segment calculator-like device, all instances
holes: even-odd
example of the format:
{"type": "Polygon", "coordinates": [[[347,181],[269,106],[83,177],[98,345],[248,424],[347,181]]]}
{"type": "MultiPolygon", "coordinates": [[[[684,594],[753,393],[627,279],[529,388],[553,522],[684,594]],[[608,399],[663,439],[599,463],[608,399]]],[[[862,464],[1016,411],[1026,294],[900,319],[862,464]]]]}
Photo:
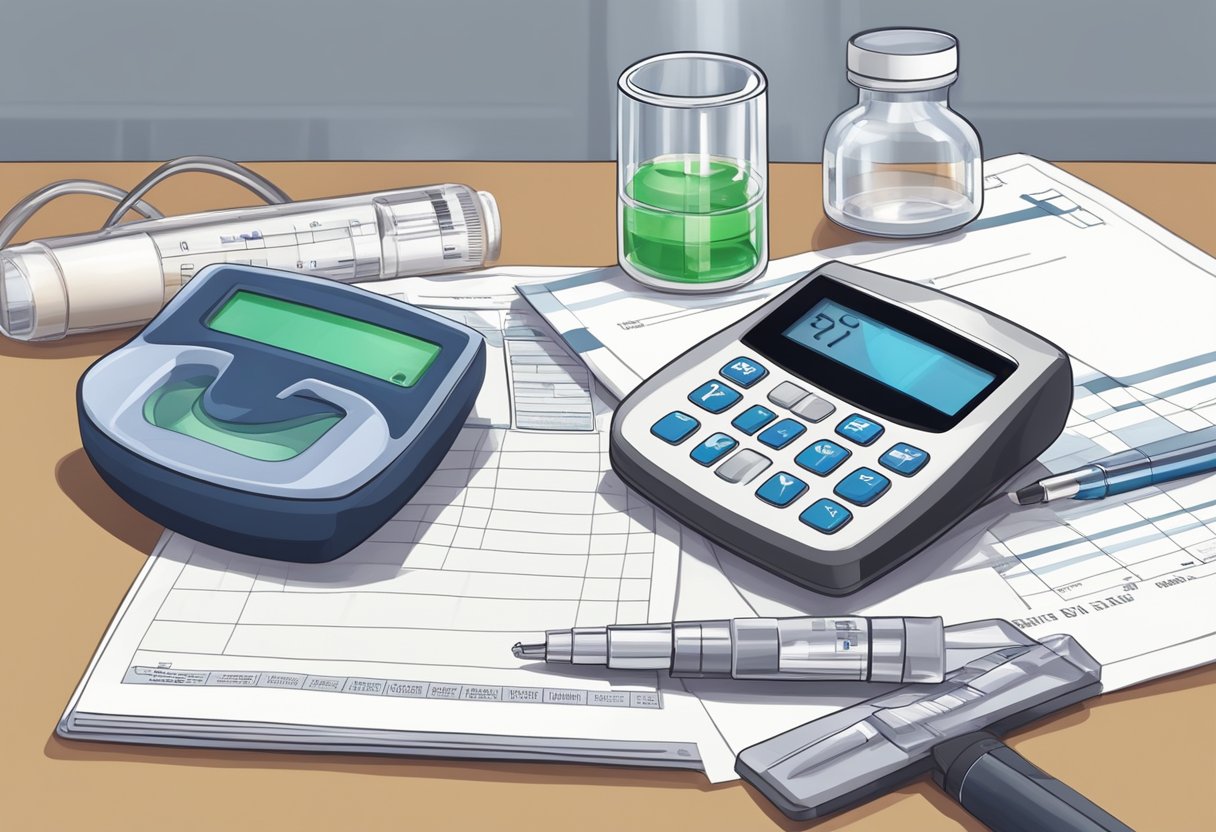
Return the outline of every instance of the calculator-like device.
{"type": "Polygon", "coordinates": [[[700,342],[636,388],[615,412],[611,431],[610,462],[622,479],[695,530],[736,553],[800,585],[832,596],[854,592],[907,560],[963,518],[1056,439],[1068,418],[1073,381],[1067,355],[1049,341],[995,314],[930,287],[833,261],[815,270],[741,320],[700,342]]]}

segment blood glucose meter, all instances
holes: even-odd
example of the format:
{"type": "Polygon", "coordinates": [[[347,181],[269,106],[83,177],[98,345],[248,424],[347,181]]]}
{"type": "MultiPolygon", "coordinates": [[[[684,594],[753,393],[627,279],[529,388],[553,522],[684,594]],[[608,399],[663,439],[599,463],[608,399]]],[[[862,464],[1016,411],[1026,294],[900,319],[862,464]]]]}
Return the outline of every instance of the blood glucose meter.
{"type": "Polygon", "coordinates": [[[932,288],[833,261],[798,280],[790,289],[681,355],[632,392],[614,414],[609,457],[623,480],[691,526],[734,552],[800,585],[835,596],[853,592],[907,560],[960,520],[1056,439],[1068,416],[1073,391],[1069,359],[1058,347],[1006,319],[932,288]]]}
{"type": "Polygon", "coordinates": [[[77,401],[83,447],[104,480],[133,507],[165,526],[206,543],[252,555],[297,562],[327,562],[357,546],[404,505],[435,469],[464,423],[484,380],[485,342],[477,331],[402,302],[335,282],[257,267],[217,265],[202,270],[137,336],[90,367],[78,384],[77,401]]]}

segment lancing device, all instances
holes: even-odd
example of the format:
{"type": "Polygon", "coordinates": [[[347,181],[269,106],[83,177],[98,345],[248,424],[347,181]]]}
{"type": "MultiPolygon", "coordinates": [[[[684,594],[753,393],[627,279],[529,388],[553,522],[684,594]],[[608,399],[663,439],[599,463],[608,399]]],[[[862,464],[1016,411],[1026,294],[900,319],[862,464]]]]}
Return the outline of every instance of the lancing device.
{"type": "Polygon", "coordinates": [[[1116,453],[1069,472],[1048,477],[1009,494],[1010,499],[1020,505],[1047,503],[1060,499],[1095,500],[1216,470],[1216,426],[1156,441],[1137,448],[1116,453]]]}
{"type": "Polygon", "coordinates": [[[758,618],[679,622],[671,624],[615,625],[547,631],[544,643],[516,644],[512,651],[515,657],[548,662],[606,666],[615,669],[670,670],[670,676],[799,681],[855,681],[901,683],[942,682],[946,665],[942,618],[844,617],[758,618]]]}

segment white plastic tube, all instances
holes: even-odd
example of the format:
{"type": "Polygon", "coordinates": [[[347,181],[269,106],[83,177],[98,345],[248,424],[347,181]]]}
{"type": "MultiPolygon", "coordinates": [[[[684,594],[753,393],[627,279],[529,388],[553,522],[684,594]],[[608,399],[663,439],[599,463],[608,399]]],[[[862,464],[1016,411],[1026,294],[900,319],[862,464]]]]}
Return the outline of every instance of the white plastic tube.
{"type": "Polygon", "coordinates": [[[481,267],[498,258],[501,237],[498,211],[493,195],[458,184],[444,184],[391,191],[210,212],[136,222],[88,234],[38,240],[0,250],[0,332],[22,341],[57,339],[71,334],[146,323],[202,268],[215,262],[267,266],[350,282],[459,271],[481,267]]]}

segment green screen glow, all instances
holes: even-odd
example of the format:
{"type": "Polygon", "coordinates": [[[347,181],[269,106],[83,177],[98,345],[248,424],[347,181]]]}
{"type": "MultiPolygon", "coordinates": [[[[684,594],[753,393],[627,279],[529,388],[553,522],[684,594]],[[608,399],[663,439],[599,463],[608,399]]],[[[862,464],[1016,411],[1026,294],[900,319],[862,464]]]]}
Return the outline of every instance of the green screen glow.
{"type": "Polygon", "coordinates": [[[246,291],[237,291],[207,323],[211,329],[317,359],[405,387],[411,387],[421,378],[440,352],[439,345],[374,324],[311,307],[246,291]]]}
{"type": "Polygon", "coordinates": [[[317,414],[273,423],[246,425],[218,420],[206,414],[201,399],[214,379],[208,375],[168,383],[155,391],[145,400],[144,417],[151,424],[257,460],[275,462],[293,459],[313,444],[342,418],[341,414],[317,414]]]}

